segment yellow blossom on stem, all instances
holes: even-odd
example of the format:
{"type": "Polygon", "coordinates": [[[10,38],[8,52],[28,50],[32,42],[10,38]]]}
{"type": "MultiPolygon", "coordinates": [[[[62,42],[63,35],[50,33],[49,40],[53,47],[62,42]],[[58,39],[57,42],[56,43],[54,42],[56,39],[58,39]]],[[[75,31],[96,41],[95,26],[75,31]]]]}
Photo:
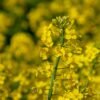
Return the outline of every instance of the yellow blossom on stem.
{"type": "Polygon", "coordinates": [[[49,50],[47,47],[45,47],[41,49],[40,56],[43,60],[46,60],[48,58],[48,54],[49,50]]]}
{"type": "Polygon", "coordinates": [[[52,47],[53,43],[51,35],[51,32],[48,27],[45,27],[42,35],[41,39],[44,45],[48,47],[52,47]]]}
{"type": "Polygon", "coordinates": [[[68,28],[64,31],[66,32],[65,37],[65,39],[69,40],[72,39],[77,39],[77,35],[75,29],[68,29],[68,28]]]}

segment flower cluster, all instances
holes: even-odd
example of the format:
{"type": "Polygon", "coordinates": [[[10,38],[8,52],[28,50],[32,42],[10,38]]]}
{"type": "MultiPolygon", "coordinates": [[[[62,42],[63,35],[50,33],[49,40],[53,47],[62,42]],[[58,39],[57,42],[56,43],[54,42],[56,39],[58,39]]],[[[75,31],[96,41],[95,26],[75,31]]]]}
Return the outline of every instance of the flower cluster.
{"type": "MultiPolygon", "coordinates": [[[[48,95],[48,100],[52,100],[51,99],[55,93],[55,92],[58,94],[58,100],[77,100],[88,99],[89,97],[85,95],[86,93],[88,94],[90,93],[86,92],[86,89],[89,88],[91,84],[90,77],[92,78],[93,77],[93,73],[91,73],[91,70],[93,70],[93,66],[96,66],[94,65],[93,64],[94,60],[97,60],[98,58],[97,56],[99,55],[100,51],[98,48],[97,49],[93,43],[87,43],[86,45],[82,45],[80,39],[82,36],[76,32],[75,28],[73,26],[73,20],[68,17],[64,16],[65,17],[56,17],[56,19],[53,19],[49,26],[48,27],[47,30],[45,29],[44,33],[43,33],[41,41],[42,41],[42,48],[41,52],[44,64],[48,59],[52,65],[55,64],[52,68],[50,85],[48,95]],[[56,34],[60,34],[56,36],[56,42],[55,40],[54,33],[57,32],[56,34]],[[87,73],[83,71],[89,70],[86,72],[89,74],[85,74],[87,73]],[[59,94],[60,95],[62,96],[59,97],[59,94]],[[50,27],[51,24],[52,27],[50,27]],[[54,27],[56,28],[51,28],[54,27]],[[57,30],[59,31],[54,31],[57,30]],[[45,43],[44,41],[45,39],[45,43]],[[88,85],[89,83],[90,85],[88,85]]],[[[92,94],[91,92],[90,95],[92,94]]]]}

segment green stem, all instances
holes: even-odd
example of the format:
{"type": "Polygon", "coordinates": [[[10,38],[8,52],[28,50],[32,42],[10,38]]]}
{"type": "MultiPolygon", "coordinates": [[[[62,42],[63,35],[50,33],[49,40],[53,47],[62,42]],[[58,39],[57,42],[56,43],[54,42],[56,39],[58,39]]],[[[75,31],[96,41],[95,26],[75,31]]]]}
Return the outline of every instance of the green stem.
{"type": "MultiPolygon", "coordinates": [[[[53,89],[54,83],[56,76],[56,74],[59,62],[61,57],[60,56],[56,58],[56,60],[53,70],[51,77],[51,82],[50,80],[51,84],[50,82],[50,87],[48,95],[48,100],[51,100],[53,89]]],[[[62,30],[63,32],[62,31],[61,41],[61,48],[63,46],[64,42],[64,29],[62,30]]]]}

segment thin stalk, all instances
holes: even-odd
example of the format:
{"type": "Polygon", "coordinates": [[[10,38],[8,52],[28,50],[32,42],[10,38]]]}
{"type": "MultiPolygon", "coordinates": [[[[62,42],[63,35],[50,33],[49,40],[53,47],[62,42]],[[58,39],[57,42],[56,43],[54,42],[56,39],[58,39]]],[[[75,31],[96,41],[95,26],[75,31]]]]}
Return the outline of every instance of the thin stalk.
{"type": "MultiPolygon", "coordinates": [[[[61,57],[60,56],[56,58],[56,61],[54,65],[53,71],[51,77],[51,82],[50,80],[51,84],[50,82],[50,87],[48,95],[48,100],[51,100],[53,89],[54,83],[56,76],[56,74],[59,62],[61,57]]],[[[62,29],[61,41],[60,39],[61,43],[61,48],[63,46],[64,42],[64,29],[62,29]]]]}

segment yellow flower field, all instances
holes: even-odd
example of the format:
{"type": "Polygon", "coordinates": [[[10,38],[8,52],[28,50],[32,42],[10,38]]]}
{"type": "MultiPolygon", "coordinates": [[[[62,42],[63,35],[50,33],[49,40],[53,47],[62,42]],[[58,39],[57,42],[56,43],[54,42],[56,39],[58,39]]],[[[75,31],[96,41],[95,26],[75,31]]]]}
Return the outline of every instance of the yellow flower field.
{"type": "Polygon", "coordinates": [[[100,10],[99,3],[100,5],[100,0],[0,0],[0,100],[100,100],[100,10]]]}

